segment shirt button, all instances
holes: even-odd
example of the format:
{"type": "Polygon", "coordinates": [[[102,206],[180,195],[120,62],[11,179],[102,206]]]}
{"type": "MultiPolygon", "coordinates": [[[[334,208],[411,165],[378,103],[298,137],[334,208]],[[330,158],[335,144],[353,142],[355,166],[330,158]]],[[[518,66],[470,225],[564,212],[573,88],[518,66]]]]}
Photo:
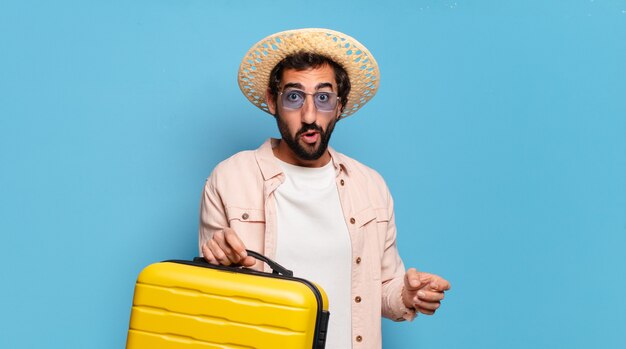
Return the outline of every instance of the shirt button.
{"type": "Polygon", "coordinates": [[[356,259],[356,263],[359,264],[361,263],[361,257],[357,257],[356,259]]]}
{"type": "Polygon", "coordinates": [[[361,342],[363,338],[361,337],[363,336],[358,335],[357,337],[356,335],[356,340],[357,342],[361,342]]]}
{"type": "Polygon", "coordinates": [[[345,183],[343,179],[341,179],[340,182],[341,186],[344,186],[345,183]]]}
{"type": "Polygon", "coordinates": [[[244,213],[243,215],[242,213],[242,218],[243,220],[247,220],[249,218],[249,214],[248,213],[244,213]]]}
{"type": "Polygon", "coordinates": [[[355,224],[356,220],[354,218],[350,218],[350,222],[351,224],[355,224]]]}
{"type": "Polygon", "coordinates": [[[356,296],[355,298],[355,302],[358,303],[362,302],[360,301],[362,300],[360,296],[356,296]]]}

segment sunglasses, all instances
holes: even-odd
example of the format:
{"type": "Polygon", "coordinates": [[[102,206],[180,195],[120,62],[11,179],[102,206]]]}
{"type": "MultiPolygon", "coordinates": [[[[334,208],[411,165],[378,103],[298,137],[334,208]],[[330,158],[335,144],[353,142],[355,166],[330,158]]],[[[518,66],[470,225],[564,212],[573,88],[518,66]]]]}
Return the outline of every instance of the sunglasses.
{"type": "Polygon", "coordinates": [[[319,112],[333,112],[337,106],[338,100],[339,98],[336,93],[330,92],[321,92],[309,93],[299,90],[292,89],[285,91],[279,93],[283,108],[291,110],[298,110],[303,106],[307,95],[313,96],[314,105],[319,112]]]}

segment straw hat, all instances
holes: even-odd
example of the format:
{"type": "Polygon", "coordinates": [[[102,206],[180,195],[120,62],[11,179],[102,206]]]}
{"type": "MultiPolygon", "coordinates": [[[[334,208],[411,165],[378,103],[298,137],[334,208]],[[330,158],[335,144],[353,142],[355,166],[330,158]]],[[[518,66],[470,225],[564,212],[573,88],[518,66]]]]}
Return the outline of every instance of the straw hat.
{"type": "Polygon", "coordinates": [[[378,89],[379,81],[379,73],[378,64],[367,48],[350,36],[339,32],[327,29],[308,28],[280,32],[266,37],[250,48],[242,61],[239,69],[238,78],[239,87],[250,102],[266,112],[270,113],[265,100],[265,94],[269,84],[269,76],[274,66],[288,55],[302,51],[318,53],[327,57],[339,64],[347,71],[351,85],[348,102],[344,108],[341,118],[352,115],[372,98],[378,89]]]}

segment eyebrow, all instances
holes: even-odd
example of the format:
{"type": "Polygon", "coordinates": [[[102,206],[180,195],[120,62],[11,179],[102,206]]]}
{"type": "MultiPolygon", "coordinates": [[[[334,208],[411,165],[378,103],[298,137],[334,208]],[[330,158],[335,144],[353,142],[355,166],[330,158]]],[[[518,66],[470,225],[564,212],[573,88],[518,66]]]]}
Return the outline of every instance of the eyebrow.
{"type": "MultiPolygon", "coordinates": [[[[299,89],[304,90],[304,86],[302,84],[298,83],[286,83],[283,87],[283,91],[288,88],[295,88],[299,89]]],[[[327,87],[331,88],[332,91],[333,89],[333,85],[329,82],[324,82],[316,85],[315,89],[316,91],[327,87]]]]}

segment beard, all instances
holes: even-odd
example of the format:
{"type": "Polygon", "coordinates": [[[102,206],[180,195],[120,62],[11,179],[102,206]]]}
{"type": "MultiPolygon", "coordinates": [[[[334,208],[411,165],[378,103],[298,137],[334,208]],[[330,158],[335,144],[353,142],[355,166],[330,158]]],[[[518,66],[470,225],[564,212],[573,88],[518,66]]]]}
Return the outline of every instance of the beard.
{"type": "Polygon", "coordinates": [[[314,123],[308,124],[303,123],[301,127],[292,138],[287,125],[277,111],[275,115],[276,120],[282,138],[297,157],[303,160],[316,160],[325,154],[330,139],[336,123],[335,117],[328,125],[326,132],[318,125],[314,123]],[[310,146],[301,144],[299,141],[302,135],[310,131],[318,131],[320,136],[320,141],[318,146],[310,146]]]}

